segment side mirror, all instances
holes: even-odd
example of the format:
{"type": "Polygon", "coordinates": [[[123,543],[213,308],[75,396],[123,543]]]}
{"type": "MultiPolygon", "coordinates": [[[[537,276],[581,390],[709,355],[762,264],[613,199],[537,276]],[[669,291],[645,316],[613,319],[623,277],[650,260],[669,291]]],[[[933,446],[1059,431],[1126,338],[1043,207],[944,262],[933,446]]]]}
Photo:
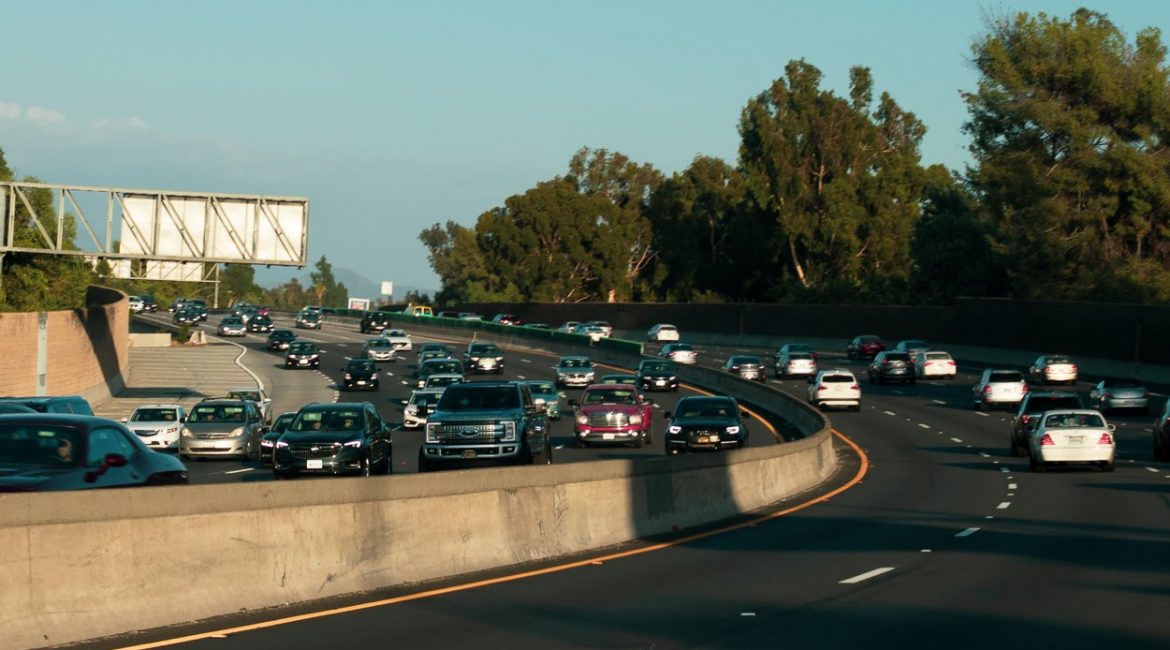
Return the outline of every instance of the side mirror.
{"type": "Polygon", "coordinates": [[[1108,424],[1108,431],[1113,432],[1117,429],[1115,424],[1108,424]]]}
{"type": "Polygon", "coordinates": [[[179,420],[182,423],[186,423],[188,420],[188,416],[183,415],[179,420]]]}

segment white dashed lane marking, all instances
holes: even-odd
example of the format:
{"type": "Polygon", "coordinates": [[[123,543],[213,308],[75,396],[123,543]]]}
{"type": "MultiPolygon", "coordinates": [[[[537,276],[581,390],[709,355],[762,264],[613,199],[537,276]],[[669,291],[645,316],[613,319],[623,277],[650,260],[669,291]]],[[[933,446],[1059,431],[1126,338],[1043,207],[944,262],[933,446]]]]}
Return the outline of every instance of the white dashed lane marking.
{"type": "Polygon", "coordinates": [[[919,423],[918,425],[920,428],[929,429],[930,427],[930,425],[919,423]]]}
{"type": "Polygon", "coordinates": [[[990,416],[986,413],[976,411],[976,415],[978,415],[984,417],[988,417],[990,416]]]}
{"type": "Polygon", "coordinates": [[[980,452],[979,454],[980,456],[985,458],[989,458],[990,456],[988,453],[984,452],[980,452]]]}
{"type": "Polygon", "coordinates": [[[1004,510],[1010,507],[1011,503],[1012,502],[1001,502],[997,507],[997,509],[1002,510],[1004,510]]]}
{"type": "Polygon", "coordinates": [[[532,363],[529,359],[525,359],[523,358],[520,360],[524,363],[532,363]]]}
{"type": "Polygon", "coordinates": [[[945,405],[948,403],[947,402],[940,400],[932,400],[932,403],[939,405],[945,405]]]}
{"type": "Polygon", "coordinates": [[[1008,489],[1013,491],[1017,489],[1018,489],[1018,485],[1015,483],[1009,483],[1008,485],[1008,489]]]}
{"type": "Polygon", "coordinates": [[[862,582],[889,572],[893,571],[895,567],[882,567],[839,581],[839,584],[856,584],[862,582]]]}
{"type": "Polygon", "coordinates": [[[883,413],[889,416],[893,416],[897,415],[893,412],[889,411],[883,411],[883,413]]]}
{"type": "Polygon", "coordinates": [[[960,439],[955,437],[951,437],[950,440],[956,443],[962,444],[963,442],[964,441],[960,439]]]}
{"type": "Polygon", "coordinates": [[[252,471],[254,468],[248,467],[250,468],[245,468],[237,470],[223,472],[227,475],[236,474],[252,471]]]}
{"type": "Polygon", "coordinates": [[[978,527],[972,527],[964,530],[956,534],[955,537],[960,538],[968,537],[981,529],[978,527]]]}
{"type": "Polygon", "coordinates": [[[1151,472],[1156,473],[1160,471],[1156,468],[1150,467],[1145,467],[1146,470],[1151,472]]]}

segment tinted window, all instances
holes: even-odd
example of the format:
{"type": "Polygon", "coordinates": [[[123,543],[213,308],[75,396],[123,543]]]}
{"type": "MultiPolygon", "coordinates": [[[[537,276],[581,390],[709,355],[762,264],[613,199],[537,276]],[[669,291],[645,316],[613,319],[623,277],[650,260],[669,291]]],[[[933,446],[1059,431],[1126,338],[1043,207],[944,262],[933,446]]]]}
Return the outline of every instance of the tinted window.
{"type": "Polygon", "coordinates": [[[529,384],[531,388],[531,391],[538,393],[553,393],[558,391],[552,382],[534,382],[529,384]]]}
{"type": "Polygon", "coordinates": [[[1026,410],[1032,412],[1040,412],[1052,410],[1069,409],[1082,408],[1081,399],[1076,396],[1069,395],[1067,396],[1038,396],[1030,398],[1028,401],[1026,410]]]}
{"type": "Polygon", "coordinates": [[[193,408],[191,416],[189,420],[193,423],[206,423],[244,422],[245,418],[245,407],[241,405],[198,405],[193,408]]]}
{"type": "Polygon", "coordinates": [[[136,449],[120,430],[107,427],[90,430],[88,450],[86,458],[86,464],[91,467],[96,467],[101,465],[107,455],[112,453],[121,455],[127,458],[131,457],[136,449]]]}
{"type": "Polygon", "coordinates": [[[79,436],[77,431],[67,427],[47,425],[34,426],[30,425],[0,424],[0,464],[4,465],[64,467],[77,464],[78,444],[79,436]]]}
{"type": "Polygon", "coordinates": [[[513,386],[479,386],[462,388],[458,384],[448,389],[443,395],[438,405],[441,410],[510,409],[520,408],[520,401],[517,388],[513,386]]]}
{"type": "Polygon", "coordinates": [[[135,410],[131,416],[129,421],[140,422],[165,421],[174,421],[178,419],[177,414],[175,409],[141,408],[135,410]]]}
{"type": "Polygon", "coordinates": [[[1104,427],[1104,421],[1099,415],[1090,413],[1068,413],[1064,414],[1055,414],[1047,416],[1044,421],[1045,428],[1070,428],[1093,427],[1104,427]]]}
{"type": "Polygon", "coordinates": [[[888,353],[883,356],[883,359],[890,361],[909,361],[909,357],[908,353],[902,352],[895,352],[893,353],[888,353]]]}
{"type": "Polygon", "coordinates": [[[636,391],[631,389],[618,389],[603,389],[591,390],[586,393],[583,400],[585,404],[616,404],[635,405],[639,403],[636,391]]]}
{"type": "Polygon", "coordinates": [[[1021,373],[1013,371],[1002,371],[990,373],[989,382],[995,382],[999,383],[1004,382],[1019,382],[1023,380],[1021,373]]]}
{"type": "Polygon", "coordinates": [[[1104,387],[1118,388],[1139,388],[1143,386],[1140,382],[1132,379],[1106,379],[1103,383],[1104,387]]]}
{"type": "Polygon", "coordinates": [[[737,411],[735,403],[725,400],[705,400],[685,400],[679,404],[678,416],[685,418],[708,417],[734,417],[737,411]]]}
{"type": "Polygon", "coordinates": [[[295,432],[322,430],[335,431],[356,431],[362,429],[363,414],[361,410],[355,409],[337,409],[335,410],[309,411],[301,412],[288,429],[295,432]]]}
{"type": "Polygon", "coordinates": [[[821,382],[828,383],[852,383],[856,381],[852,376],[832,374],[834,375],[824,375],[821,382]]]}

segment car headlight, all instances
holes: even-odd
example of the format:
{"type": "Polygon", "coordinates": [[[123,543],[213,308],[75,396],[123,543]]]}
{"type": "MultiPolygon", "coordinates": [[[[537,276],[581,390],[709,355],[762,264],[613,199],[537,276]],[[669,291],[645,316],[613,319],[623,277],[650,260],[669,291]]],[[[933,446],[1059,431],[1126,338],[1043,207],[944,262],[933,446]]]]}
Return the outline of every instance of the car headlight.
{"type": "Polygon", "coordinates": [[[497,356],[496,358],[495,356],[495,361],[500,362],[504,361],[502,356],[497,356]]]}
{"type": "Polygon", "coordinates": [[[265,439],[260,441],[260,447],[271,448],[275,446],[274,441],[265,439]]]}
{"type": "Polygon", "coordinates": [[[412,415],[416,415],[418,411],[417,405],[408,405],[405,409],[405,413],[412,415]]]}
{"type": "Polygon", "coordinates": [[[352,379],[352,375],[348,372],[344,374],[344,379],[346,380],[350,380],[352,379]]]}
{"type": "Polygon", "coordinates": [[[174,433],[178,431],[179,431],[178,427],[170,427],[163,430],[163,433],[174,433]]]}
{"type": "Polygon", "coordinates": [[[288,448],[290,444],[282,440],[278,440],[275,444],[276,449],[277,448],[288,448]]]}
{"type": "Polygon", "coordinates": [[[468,359],[472,362],[478,362],[480,359],[480,357],[474,356],[472,357],[471,357],[468,359]]]}
{"type": "Polygon", "coordinates": [[[438,423],[427,423],[425,431],[425,441],[429,443],[434,443],[438,442],[438,423]]]}
{"type": "Polygon", "coordinates": [[[740,431],[740,426],[730,426],[726,428],[726,432],[729,434],[738,434],[740,431]]]}
{"type": "Polygon", "coordinates": [[[246,430],[242,427],[238,427],[230,432],[229,437],[238,437],[243,435],[246,430]]]}
{"type": "Polygon", "coordinates": [[[585,373],[586,378],[592,381],[595,377],[595,372],[591,371],[585,373]]]}
{"type": "Polygon", "coordinates": [[[183,436],[189,436],[193,435],[193,434],[190,429],[184,427],[181,432],[182,437],[183,436]]]}
{"type": "Polygon", "coordinates": [[[585,414],[581,414],[576,417],[576,424],[584,425],[588,423],[588,418],[585,414]]]}
{"type": "Polygon", "coordinates": [[[668,433],[672,434],[676,434],[681,433],[682,429],[681,426],[675,425],[670,425],[668,428],[668,433]]]}
{"type": "Polygon", "coordinates": [[[364,441],[361,439],[356,439],[343,443],[343,447],[356,448],[360,448],[363,444],[364,441]]]}
{"type": "Polygon", "coordinates": [[[632,425],[639,425],[642,423],[643,419],[641,414],[634,414],[629,417],[629,423],[632,425]]]}
{"type": "Polygon", "coordinates": [[[512,421],[503,422],[504,428],[504,434],[502,438],[503,441],[516,441],[516,423],[512,421]]]}

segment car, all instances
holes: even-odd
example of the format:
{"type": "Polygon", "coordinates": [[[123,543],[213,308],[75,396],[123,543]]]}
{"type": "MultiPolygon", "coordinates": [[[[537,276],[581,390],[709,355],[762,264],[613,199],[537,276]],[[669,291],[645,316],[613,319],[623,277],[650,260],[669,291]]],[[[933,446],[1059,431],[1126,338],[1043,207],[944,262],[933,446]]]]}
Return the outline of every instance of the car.
{"type": "Polygon", "coordinates": [[[1078,368],[1066,355],[1056,354],[1046,354],[1038,357],[1028,369],[1028,378],[1030,382],[1037,385],[1054,384],[1063,384],[1076,385],[1078,377],[1078,368]]]}
{"type": "Polygon", "coordinates": [[[574,439],[577,446],[583,448],[596,443],[608,443],[629,444],[638,449],[653,442],[653,405],[642,399],[637,387],[615,384],[594,384],[586,387],[579,399],[570,399],[568,404],[574,411],[574,439]]]}
{"type": "Polygon", "coordinates": [[[595,381],[596,384],[619,384],[632,386],[640,389],[640,382],[638,376],[634,374],[622,373],[613,373],[604,375],[595,381]]]}
{"type": "Polygon", "coordinates": [[[267,432],[261,438],[259,459],[261,467],[272,467],[274,463],[274,457],[275,446],[277,441],[291,423],[297,414],[297,411],[286,411],[276,418],[267,432]]]}
{"type": "Polygon", "coordinates": [[[416,387],[421,388],[425,387],[427,378],[432,374],[445,373],[450,373],[464,375],[464,368],[461,362],[455,359],[449,358],[444,358],[440,359],[431,359],[421,362],[418,367],[416,374],[417,380],[416,387]]]}
{"type": "Polygon", "coordinates": [[[186,325],[197,326],[201,320],[199,314],[196,310],[184,307],[175,311],[172,319],[174,324],[179,325],[186,325]]]}
{"type": "Polygon", "coordinates": [[[243,459],[258,458],[260,449],[260,440],[267,431],[260,409],[254,401],[242,399],[207,398],[193,406],[180,438],[179,454],[185,459],[198,458],[233,457],[243,459]]]}
{"type": "Polygon", "coordinates": [[[585,325],[600,328],[603,332],[603,337],[606,338],[612,337],[613,327],[609,322],[602,320],[593,320],[583,324],[585,325]]]}
{"type": "Polygon", "coordinates": [[[433,359],[448,359],[453,357],[449,350],[427,350],[422,352],[418,355],[416,367],[416,377],[417,375],[417,367],[421,367],[422,364],[433,359]]]}
{"type": "Polygon", "coordinates": [[[901,340],[894,346],[894,351],[907,353],[910,356],[912,363],[918,352],[925,352],[931,349],[930,345],[924,340],[912,340],[901,340]]]}
{"type": "Polygon", "coordinates": [[[145,444],[150,448],[177,452],[183,425],[187,418],[186,410],[180,404],[150,404],[136,407],[128,417],[122,418],[122,422],[145,444]]]}
{"type": "Polygon", "coordinates": [[[666,343],[661,349],[657,356],[668,359],[677,363],[692,365],[697,363],[697,352],[691,344],[680,342],[666,343]]]}
{"type": "Polygon", "coordinates": [[[206,321],[208,317],[209,313],[208,307],[206,301],[199,299],[192,299],[186,304],[186,309],[193,310],[197,315],[200,321],[206,321]]]}
{"type": "Polygon", "coordinates": [[[602,339],[607,338],[606,332],[604,328],[597,325],[586,324],[578,327],[574,333],[586,336],[589,338],[591,343],[597,343],[602,339]]]}
{"type": "Polygon", "coordinates": [[[576,333],[578,328],[581,326],[581,323],[576,321],[566,321],[560,325],[556,330],[567,333],[576,333]]]}
{"type": "Polygon", "coordinates": [[[220,336],[237,336],[241,337],[246,335],[247,329],[245,323],[239,317],[229,316],[221,319],[217,327],[217,334],[220,336]]]}
{"type": "Polygon", "coordinates": [[[373,361],[367,358],[347,358],[344,366],[340,368],[342,375],[341,387],[345,390],[378,390],[380,386],[377,367],[373,361]]]}
{"type": "Polygon", "coordinates": [[[643,359],[639,363],[636,373],[641,387],[645,391],[656,390],[668,390],[676,392],[680,386],[676,368],[673,361],[657,359],[643,359]]]}
{"type": "Polygon", "coordinates": [[[325,309],[319,305],[307,305],[302,308],[301,313],[309,314],[313,314],[324,317],[325,313],[325,309]]]}
{"type": "Polygon", "coordinates": [[[295,323],[296,327],[300,329],[315,329],[320,330],[322,327],[322,315],[318,312],[311,312],[303,311],[298,314],[295,323]]]}
{"type": "Polygon", "coordinates": [[[152,295],[142,295],[141,299],[143,303],[143,312],[154,313],[158,312],[159,308],[156,298],[152,295]]]}
{"type": "Polygon", "coordinates": [[[860,335],[854,337],[847,346],[845,352],[848,359],[855,360],[862,360],[874,358],[879,352],[886,350],[886,344],[878,335],[860,335]]]}
{"type": "Polygon", "coordinates": [[[439,318],[443,318],[458,319],[460,312],[456,311],[448,310],[443,310],[438,312],[436,316],[439,318]]]}
{"type": "Polygon", "coordinates": [[[1168,399],[1158,417],[1154,420],[1152,428],[1152,448],[1154,460],[1161,461],[1165,461],[1170,460],[1170,399],[1168,399]]]}
{"type": "Polygon", "coordinates": [[[381,337],[389,341],[396,351],[411,351],[413,348],[413,343],[411,337],[405,330],[399,329],[384,329],[381,333],[381,337]]]}
{"type": "Polygon", "coordinates": [[[404,415],[403,428],[410,430],[417,429],[425,425],[430,414],[434,412],[438,401],[445,389],[445,388],[429,388],[414,390],[406,402],[403,409],[404,415]]]}
{"type": "Polygon", "coordinates": [[[980,379],[973,388],[972,402],[975,409],[982,410],[999,405],[1004,406],[1018,406],[1023,400],[1029,389],[1022,373],[1014,370],[985,369],[981,375],[980,379]]]}
{"type": "Polygon", "coordinates": [[[188,470],[178,458],[153,450],[121,423],[104,418],[78,415],[33,413],[4,415],[0,420],[0,492],[30,492],[186,484],[189,479],[188,470]]]}
{"type": "Polygon", "coordinates": [[[359,324],[359,331],[364,334],[375,333],[380,333],[391,326],[392,322],[389,316],[379,312],[368,312],[362,319],[359,324]]]}
{"type": "Polygon", "coordinates": [[[496,374],[502,373],[504,369],[504,357],[502,352],[495,343],[470,342],[463,356],[463,361],[466,368],[472,372],[490,372],[496,374]]]}
{"type": "Polygon", "coordinates": [[[21,404],[9,402],[0,402],[0,415],[33,413],[37,413],[37,411],[27,406],[21,404]]]}
{"type": "Polygon", "coordinates": [[[370,402],[350,403],[314,403],[302,407],[295,418],[275,444],[273,474],[279,480],[306,474],[349,475],[367,476],[391,474],[392,468],[392,439],[390,426],[383,421],[376,408],[370,402]]]}
{"type": "Polygon", "coordinates": [[[821,370],[808,380],[807,401],[812,405],[821,409],[828,407],[844,406],[854,411],[861,411],[861,390],[856,378],[850,370],[837,368],[821,370]]]}
{"type": "Polygon", "coordinates": [[[1140,382],[1132,378],[1108,378],[1100,380],[1089,393],[1089,407],[1105,413],[1114,410],[1131,410],[1136,411],[1142,415],[1148,415],[1149,409],[1149,393],[1147,388],[1140,382]]]}
{"type": "Polygon", "coordinates": [[[176,298],[168,309],[168,311],[173,313],[178,311],[184,308],[190,300],[189,298],[176,298]]]}
{"type": "Polygon", "coordinates": [[[881,384],[887,381],[900,381],[907,384],[913,384],[916,380],[915,372],[908,353],[897,351],[882,351],[875,356],[867,368],[868,380],[870,384],[881,384]]]}
{"type": "Polygon", "coordinates": [[[397,352],[392,342],[388,338],[368,338],[363,344],[361,355],[365,358],[373,361],[384,362],[392,362],[397,361],[397,352]]]}
{"type": "Polygon", "coordinates": [[[491,322],[502,325],[507,325],[516,326],[521,324],[521,322],[514,314],[506,313],[498,313],[493,317],[491,322]]]}
{"type": "Polygon", "coordinates": [[[284,365],[286,369],[291,368],[319,368],[320,364],[320,355],[324,353],[314,342],[297,340],[289,344],[286,351],[284,365]]]}
{"type": "Polygon", "coordinates": [[[243,386],[229,389],[225,396],[230,399],[242,399],[249,400],[255,403],[260,410],[264,423],[271,424],[271,412],[272,400],[264,388],[258,387],[243,386]]]}
{"type": "Polygon", "coordinates": [[[292,330],[284,329],[277,329],[270,332],[266,340],[266,346],[269,351],[282,351],[287,350],[290,344],[296,340],[296,335],[292,330]]]}
{"type": "Polygon", "coordinates": [[[775,373],[777,377],[807,377],[814,376],[818,369],[816,356],[812,353],[786,346],[779,350],[775,359],[775,373]]]}
{"type": "Polygon", "coordinates": [[[689,396],[679,400],[674,411],[666,411],[663,415],[668,421],[665,437],[665,454],[672,455],[703,449],[710,450],[747,447],[749,440],[746,417],[735,398],[724,396],[689,396]]]}
{"type": "Polygon", "coordinates": [[[1092,464],[1107,472],[1114,470],[1116,448],[1114,436],[1115,426],[1107,423],[1103,415],[1096,410],[1057,410],[1045,412],[1035,429],[1029,432],[1029,458],[1031,470],[1040,473],[1055,465],[1092,464]]]}
{"type": "Polygon", "coordinates": [[[1082,409],[1086,407],[1078,394],[1070,392],[1036,391],[1030,391],[1024,394],[1012,422],[1009,444],[1010,453],[1015,456],[1022,456],[1027,453],[1028,445],[1028,432],[1035,427],[1038,420],[1046,412],[1052,410],[1082,409]]]}
{"type": "Polygon", "coordinates": [[[648,341],[661,342],[665,341],[672,342],[676,342],[680,340],[680,334],[677,328],[673,324],[654,324],[649,330],[647,334],[648,341]]]}
{"type": "Polygon", "coordinates": [[[437,389],[441,391],[454,384],[458,383],[462,383],[465,379],[463,375],[458,373],[444,373],[440,372],[431,374],[427,376],[421,389],[437,389]]]}
{"type": "Polygon", "coordinates": [[[54,413],[88,415],[94,415],[92,407],[84,397],[77,395],[68,395],[64,396],[38,396],[16,397],[0,397],[0,405],[19,405],[40,413],[54,413]]]}
{"type": "Polygon", "coordinates": [[[258,316],[256,308],[247,304],[241,304],[234,307],[231,313],[242,320],[246,324],[250,323],[255,318],[258,316]]]}
{"type": "Polygon", "coordinates": [[[483,315],[473,312],[459,312],[459,320],[475,321],[479,321],[483,320],[483,315]]]}
{"type": "Polygon", "coordinates": [[[128,297],[128,303],[129,309],[133,312],[142,312],[144,309],[144,303],[142,298],[136,295],[132,295],[128,297]]]}
{"type": "Polygon", "coordinates": [[[731,355],[725,362],[722,367],[724,371],[738,376],[744,379],[761,382],[767,381],[766,368],[759,356],[753,355],[731,355]]]}
{"type": "Polygon", "coordinates": [[[267,333],[271,331],[276,327],[273,321],[269,316],[258,313],[247,322],[247,328],[248,332],[267,333]]]}
{"type": "Polygon", "coordinates": [[[785,344],[778,348],[774,356],[778,360],[787,353],[805,353],[811,355],[814,361],[819,361],[818,353],[812,344],[797,342],[785,344]]]}
{"type": "Polygon", "coordinates": [[[419,472],[426,472],[454,466],[473,466],[487,464],[548,464],[553,462],[553,451],[547,416],[536,404],[528,386],[520,382],[477,381],[452,385],[443,394],[427,421],[419,456],[419,472]]]}
{"type": "Polygon", "coordinates": [[[528,386],[537,407],[543,409],[549,420],[559,420],[561,416],[560,393],[554,382],[547,380],[528,380],[523,382],[528,386]]]}
{"type": "Polygon", "coordinates": [[[918,379],[942,378],[947,379],[954,378],[957,373],[957,364],[948,352],[933,350],[924,351],[920,350],[911,357],[915,373],[918,379]]]}
{"type": "Polygon", "coordinates": [[[419,346],[416,351],[417,358],[421,361],[424,354],[432,352],[442,352],[444,357],[453,357],[453,350],[449,345],[441,343],[432,342],[428,343],[425,343],[419,346]]]}
{"type": "Polygon", "coordinates": [[[593,383],[596,376],[595,369],[589,357],[578,355],[561,356],[554,368],[555,376],[555,383],[558,388],[585,386],[593,383]]]}

